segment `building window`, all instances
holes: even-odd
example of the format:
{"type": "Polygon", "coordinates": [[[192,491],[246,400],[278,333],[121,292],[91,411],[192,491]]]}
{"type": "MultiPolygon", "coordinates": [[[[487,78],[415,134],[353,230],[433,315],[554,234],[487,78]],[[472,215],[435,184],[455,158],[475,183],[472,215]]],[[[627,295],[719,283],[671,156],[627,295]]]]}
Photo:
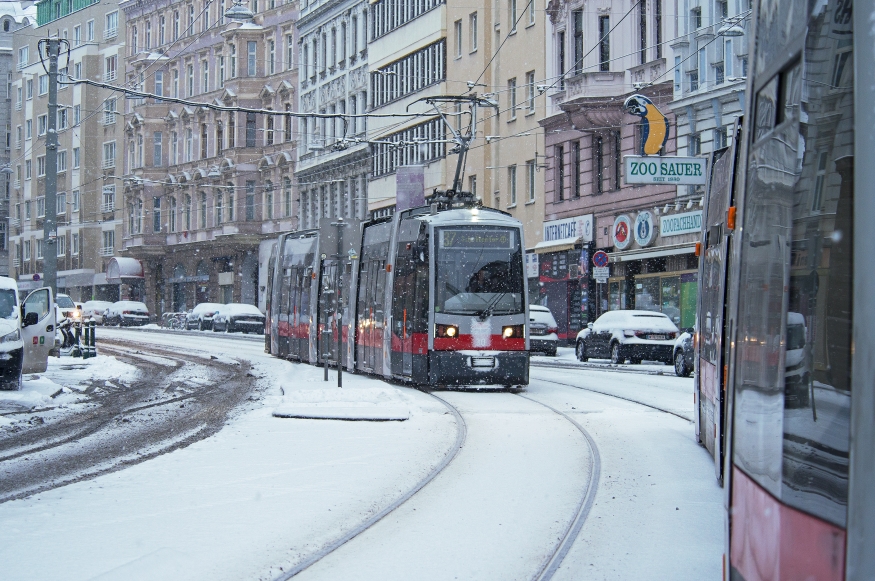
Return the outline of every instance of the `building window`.
{"type": "Polygon", "coordinates": [[[256,114],[252,112],[246,112],[246,147],[256,147],[256,114]]]}
{"type": "Polygon", "coordinates": [[[200,192],[200,228],[207,228],[207,194],[204,192],[200,192]]]}
{"type": "Polygon", "coordinates": [[[45,218],[45,196],[40,196],[36,198],[36,206],[37,218],[45,218]]]}
{"type": "Polygon", "coordinates": [[[580,142],[576,141],[572,143],[572,160],[573,182],[573,197],[576,199],[581,197],[581,159],[580,142]]]}
{"type": "Polygon", "coordinates": [[[554,150],[556,177],[556,183],[555,187],[556,193],[556,201],[564,201],[565,173],[564,154],[564,146],[560,145],[556,145],[554,150]]]}
{"type": "Polygon", "coordinates": [[[105,81],[112,81],[116,80],[117,76],[117,64],[118,60],[117,55],[114,55],[104,58],[105,61],[104,76],[105,81]]]}
{"type": "Polygon", "coordinates": [[[72,191],[72,208],[71,208],[73,212],[78,212],[80,209],[80,190],[77,189],[72,191]]]}
{"type": "Polygon", "coordinates": [[[183,220],[184,230],[187,231],[191,230],[192,208],[192,198],[190,194],[186,194],[184,200],[183,216],[183,220]]]}
{"type": "Polygon", "coordinates": [[[57,215],[62,215],[66,214],[67,209],[66,196],[66,192],[58,192],[56,195],[56,211],[57,215]]]}
{"type": "Polygon", "coordinates": [[[113,230],[102,231],[102,244],[101,255],[106,256],[111,256],[114,254],[115,240],[115,231],[113,230]]]}
{"type": "Polygon", "coordinates": [[[93,42],[95,38],[95,25],[94,27],[95,22],[94,20],[90,20],[86,22],[86,42],[93,42]]]}
{"type": "Polygon", "coordinates": [[[168,231],[172,233],[176,232],[177,226],[177,203],[175,197],[170,197],[169,199],[168,218],[169,222],[168,231]]]}
{"type": "Polygon", "coordinates": [[[593,168],[594,194],[602,194],[604,190],[604,161],[603,138],[600,134],[593,137],[593,152],[592,156],[593,162],[593,168]]]}
{"type": "Polygon", "coordinates": [[[194,96],[194,72],[192,63],[186,66],[187,82],[187,91],[188,97],[194,96]]]}
{"type": "MultiPolygon", "coordinates": [[[[289,33],[286,37],[287,50],[286,55],[286,70],[292,70],[295,64],[294,60],[295,50],[294,36],[289,33]]],[[[300,64],[301,66],[303,79],[306,79],[308,75],[306,74],[307,54],[307,47],[305,43],[302,48],[303,52],[303,57],[300,64]]]]}
{"type": "Polygon", "coordinates": [[[273,206],[274,202],[273,191],[273,186],[271,182],[267,180],[264,187],[265,196],[264,205],[264,218],[269,219],[267,220],[273,219],[273,206]]]}
{"type": "Polygon", "coordinates": [[[201,125],[200,146],[201,144],[201,159],[206,159],[208,156],[208,125],[205,123],[201,125]]]}
{"type": "Polygon", "coordinates": [[[115,208],[115,185],[105,185],[102,189],[102,212],[112,212],[115,208]]]}
{"type": "Polygon", "coordinates": [[[816,177],[814,191],[812,196],[811,211],[814,212],[821,212],[823,203],[823,190],[827,174],[828,158],[828,151],[823,151],[818,154],[818,159],[816,177]]]}
{"type": "Polygon", "coordinates": [[[255,218],[255,180],[246,180],[246,187],[245,210],[245,221],[253,221],[255,218]]]}
{"type": "Polygon", "coordinates": [[[72,151],[72,160],[74,169],[78,169],[80,166],[80,147],[74,147],[72,151]]]}
{"type": "Polygon", "coordinates": [[[508,32],[512,33],[516,32],[518,15],[517,14],[517,0],[508,0],[508,8],[510,31],[508,32]]]}
{"type": "Polygon", "coordinates": [[[689,73],[689,77],[690,91],[693,92],[697,91],[699,87],[699,78],[698,71],[694,70],[689,73]]]}
{"type": "Polygon", "coordinates": [[[41,136],[45,135],[47,132],[47,124],[48,118],[47,114],[38,116],[38,135],[41,136]]]}
{"type": "Polygon", "coordinates": [[[32,178],[32,160],[25,160],[25,179],[28,180],[32,178]]]}
{"type": "Polygon", "coordinates": [[[73,32],[73,44],[75,48],[81,45],[82,41],[81,29],[81,25],[75,25],[73,32]]]}
{"type": "Polygon", "coordinates": [[[26,79],[25,83],[26,91],[26,99],[30,101],[33,97],[33,80],[31,79],[26,79]]]}
{"type": "MultiPolygon", "coordinates": [[[[574,62],[573,66],[574,76],[583,73],[583,58],[584,54],[583,33],[583,10],[577,10],[572,12],[573,32],[573,54],[574,62]]],[[[562,70],[564,73],[564,65],[562,70]]]]}
{"type": "Polygon", "coordinates": [[[39,75],[38,80],[38,85],[39,95],[44,95],[48,93],[48,88],[49,82],[48,75],[39,75]]]}
{"type": "Polygon", "coordinates": [[[455,41],[455,54],[456,58],[460,58],[462,55],[463,46],[463,42],[462,19],[455,21],[454,25],[455,41]]]}
{"type": "Polygon", "coordinates": [[[527,107],[529,113],[533,113],[535,109],[535,71],[531,71],[526,74],[527,107]]]}
{"type": "Polygon", "coordinates": [[[115,38],[118,33],[118,11],[113,11],[105,15],[105,23],[104,38],[107,39],[115,38]]]}
{"type": "Polygon", "coordinates": [[[163,144],[163,139],[162,132],[158,131],[153,132],[153,167],[159,167],[163,165],[163,154],[162,150],[163,144]]]}
{"type": "Polygon", "coordinates": [[[508,188],[510,200],[509,207],[513,207],[516,206],[517,200],[516,165],[510,165],[508,168],[508,188]]]}
{"type": "Polygon", "coordinates": [[[508,80],[507,90],[508,94],[509,104],[509,121],[516,119],[517,100],[516,89],[516,77],[508,80]]]}
{"type": "Polygon", "coordinates": [[[535,201],[536,185],[536,160],[528,160],[526,163],[526,176],[527,202],[531,203],[535,201]]]}
{"type": "Polygon", "coordinates": [[[220,156],[222,154],[224,146],[224,136],[223,127],[221,122],[217,122],[216,129],[216,137],[215,141],[216,151],[216,156],[220,156]]]}
{"type": "Polygon", "coordinates": [[[265,116],[265,145],[273,145],[274,141],[274,116],[269,114],[265,116]]]}
{"type": "Polygon", "coordinates": [[[233,184],[228,184],[228,192],[228,220],[232,222],[235,220],[235,198],[233,188],[233,184]]]}
{"type": "Polygon", "coordinates": [[[117,99],[114,97],[105,100],[103,105],[104,117],[103,121],[105,125],[111,125],[115,124],[116,120],[117,106],[117,99]]]}
{"type": "Polygon", "coordinates": [[[728,146],[729,134],[729,126],[722,126],[714,129],[714,150],[720,149],[728,146]]]}
{"type": "Polygon", "coordinates": [[[446,40],[442,39],[383,67],[371,73],[371,88],[373,108],[379,107],[439,82],[446,78],[446,40]]]}
{"type": "Polygon", "coordinates": [[[234,112],[229,113],[228,128],[228,148],[235,148],[236,128],[236,116],[234,112]]]}
{"type": "Polygon", "coordinates": [[[478,47],[478,32],[477,28],[478,22],[478,17],[477,12],[469,14],[470,49],[470,53],[476,51],[478,47]]]}
{"type": "Polygon", "coordinates": [[[217,60],[217,72],[218,80],[217,78],[218,87],[220,88],[224,87],[225,77],[225,59],[223,55],[218,55],[217,60]]]}
{"type": "Polygon", "coordinates": [[[275,50],[275,40],[268,40],[268,57],[267,61],[268,69],[268,74],[272,76],[275,72],[275,57],[276,59],[275,50]]]}
{"type": "Polygon", "coordinates": [[[116,147],[115,141],[110,142],[103,144],[103,168],[110,168],[115,167],[116,147]]]}
{"type": "Polygon", "coordinates": [[[290,178],[284,176],[283,181],[283,201],[284,217],[290,217],[292,214],[292,184],[290,178]]]}
{"type": "Polygon", "coordinates": [[[71,233],[71,255],[79,255],[79,233],[71,233]]]}
{"type": "Polygon", "coordinates": [[[236,78],[236,65],[237,61],[236,52],[236,45],[230,43],[229,48],[229,78],[236,78]]]}
{"type": "Polygon", "coordinates": [[[223,223],[224,217],[223,204],[223,200],[224,194],[220,192],[215,195],[215,225],[219,225],[223,223]]]}
{"type": "Polygon", "coordinates": [[[681,56],[675,56],[674,75],[674,92],[680,94],[682,90],[681,83],[681,56]]]}
{"type": "Polygon", "coordinates": [[[180,97],[179,90],[179,70],[175,68],[172,72],[172,95],[175,99],[180,97]]]}
{"type": "Polygon", "coordinates": [[[161,230],[161,197],[153,197],[153,208],[152,212],[153,218],[153,233],[159,233],[161,230]]]}
{"type": "Polygon", "coordinates": [[[169,165],[175,165],[179,163],[179,158],[178,135],[176,131],[172,131],[170,135],[170,156],[169,165]]]}
{"type": "Polygon", "coordinates": [[[185,143],[184,162],[191,162],[193,159],[193,132],[191,128],[186,128],[185,139],[185,143]]]}
{"type": "Polygon", "coordinates": [[[29,63],[29,46],[24,46],[19,48],[18,53],[18,70],[21,70],[26,67],[29,63]]]}
{"type": "Polygon", "coordinates": [[[254,41],[247,41],[247,75],[251,77],[255,77],[257,73],[256,66],[256,59],[257,43],[254,41]]]}
{"type": "Polygon", "coordinates": [[[46,173],[46,156],[37,156],[37,166],[38,168],[37,173],[38,177],[43,177],[46,173]]]}
{"type": "Polygon", "coordinates": [[[57,153],[57,171],[62,172],[67,170],[67,152],[62,150],[57,153]]]}
{"type": "Polygon", "coordinates": [[[610,71],[610,39],[609,35],[610,29],[610,16],[600,16],[598,21],[599,25],[599,71],[610,71]]]}
{"type": "Polygon", "coordinates": [[[201,67],[202,77],[201,82],[202,86],[201,90],[203,94],[209,92],[209,68],[207,60],[201,60],[201,67]]]}
{"type": "Polygon", "coordinates": [[[701,154],[701,133],[691,133],[688,138],[688,155],[693,156],[697,156],[701,154]]]}
{"type": "Polygon", "coordinates": [[[701,7],[695,7],[690,12],[690,23],[693,29],[696,30],[702,27],[702,12],[701,7]]]}
{"type": "Polygon", "coordinates": [[[476,198],[477,194],[477,175],[469,175],[468,191],[476,198]]]}
{"type": "Polygon", "coordinates": [[[67,129],[68,125],[68,108],[57,108],[57,122],[56,124],[58,132],[67,129]]]}

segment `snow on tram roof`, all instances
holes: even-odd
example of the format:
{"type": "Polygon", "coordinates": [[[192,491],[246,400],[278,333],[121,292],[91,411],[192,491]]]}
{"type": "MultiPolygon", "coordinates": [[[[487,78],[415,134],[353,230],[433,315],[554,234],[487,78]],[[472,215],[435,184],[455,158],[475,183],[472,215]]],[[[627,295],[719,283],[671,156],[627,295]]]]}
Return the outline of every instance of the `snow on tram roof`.
{"type": "Polygon", "coordinates": [[[415,217],[429,222],[434,225],[466,223],[479,223],[495,225],[522,226],[521,222],[517,219],[503,212],[489,208],[460,208],[440,211],[436,214],[429,213],[416,215],[415,217]]]}

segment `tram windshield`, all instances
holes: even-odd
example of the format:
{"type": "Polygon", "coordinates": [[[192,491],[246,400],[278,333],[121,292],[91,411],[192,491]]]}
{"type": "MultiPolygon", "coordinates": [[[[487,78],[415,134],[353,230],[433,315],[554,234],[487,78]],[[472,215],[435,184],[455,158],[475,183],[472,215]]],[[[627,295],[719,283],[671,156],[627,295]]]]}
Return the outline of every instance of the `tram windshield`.
{"type": "Polygon", "coordinates": [[[523,312],[523,263],[518,230],[509,228],[476,226],[447,228],[440,229],[437,238],[437,254],[435,311],[442,313],[474,315],[491,314],[517,314],[523,312]]]}

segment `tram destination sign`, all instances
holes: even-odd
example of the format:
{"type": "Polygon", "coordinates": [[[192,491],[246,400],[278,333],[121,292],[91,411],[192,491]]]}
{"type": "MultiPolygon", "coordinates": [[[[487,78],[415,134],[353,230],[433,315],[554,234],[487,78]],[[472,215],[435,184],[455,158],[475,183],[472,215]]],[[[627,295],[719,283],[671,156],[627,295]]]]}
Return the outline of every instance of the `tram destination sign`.
{"type": "Polygon", "coordinates": [[[706,181],[706,159],[697,157],[657,156],[624,156],[624,178],[626,184],[656,184],[679,185],[704,185],[706,181]]]}

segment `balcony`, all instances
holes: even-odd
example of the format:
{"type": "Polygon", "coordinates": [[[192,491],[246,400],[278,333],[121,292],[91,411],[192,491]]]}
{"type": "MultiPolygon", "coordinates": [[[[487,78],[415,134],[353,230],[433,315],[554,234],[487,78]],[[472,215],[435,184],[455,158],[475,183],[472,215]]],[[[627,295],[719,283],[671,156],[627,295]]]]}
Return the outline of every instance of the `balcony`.
{"type": "Polygon", "coordinates": [[[101,212],[105,213],[109,213],[114,212],[115,208],[114,207],[114,203],[109,202],[111,203],[103,203],[101,206],[101,212]]]}
{"type": "Polygon", "coordinates": [[[115,168],[115,160],[114,158],[110,158],[103,161],[102,169],[108,169],[115,168]]]}
{"type": "Polygon", "coordinates": [[[101,247],[99,252],[100,256],[113,256],[114,254],[114,247],[110,246],[106,247],[101,247]]]}
{"type": "Polygon", "coordinates": [[[15,268],[19,268],[21,264],[21,260],[17,257],[13,259],[13,265],[15,268]]]}
{"type": "Polygon", "coordinates": [[[104,38],[105,40],[109,40],[117,37],[118,35],[118,29],[116,28],[109,28],[105,30],[104,34],[104,38]]]}

